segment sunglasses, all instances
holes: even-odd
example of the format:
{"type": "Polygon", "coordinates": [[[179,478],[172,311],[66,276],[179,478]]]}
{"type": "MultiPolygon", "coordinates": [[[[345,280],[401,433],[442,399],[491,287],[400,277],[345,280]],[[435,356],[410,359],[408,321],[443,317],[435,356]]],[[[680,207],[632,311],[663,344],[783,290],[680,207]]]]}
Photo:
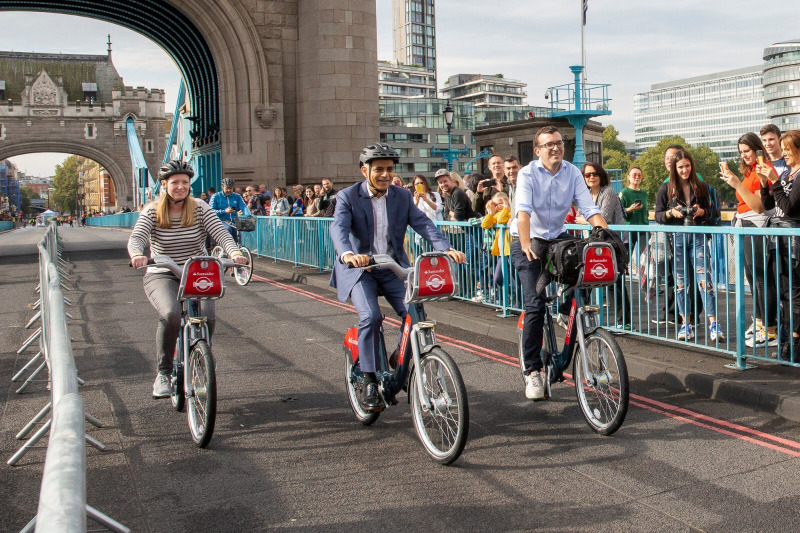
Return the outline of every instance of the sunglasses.
{"type": "Polygon", "coordinates": [[[587,172],[589,173],[585,173],[584,176],[585,178],[596,177],[600,177],[599,173],[595,172],[587,172]]]}

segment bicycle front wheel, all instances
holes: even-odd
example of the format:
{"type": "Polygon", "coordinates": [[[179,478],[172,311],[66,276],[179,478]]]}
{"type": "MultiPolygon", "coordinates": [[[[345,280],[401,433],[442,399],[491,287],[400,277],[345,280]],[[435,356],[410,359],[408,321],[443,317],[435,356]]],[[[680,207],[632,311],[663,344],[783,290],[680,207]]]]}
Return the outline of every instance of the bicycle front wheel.
{"type": "Polygon", "coordinates": [[[435,347],[422,357],[419,368],[415,368],[410,378],[410,397],[413,421],[418,435],[426,451],[438,463],[447,465],[453,463],[462,453],[468,436],[469,422],[469,413],[467,395],[463,379],[457,366],[453,359],[439,347],[435,347]],[[420,373],[425,394],[430,403],[423,403],[419,389],[416,372],[420,373]]]}
{"type": "Polygon", "coordinates": [[[194,442],[199,447],[203,448],[207,446],[213,434],[216,415],[216,387],[215,362],[209,346],[203,339],[195,344],[190,353],[185,371],[188,372],[189,382],[187,415],[191,434],[194,442]]]}
{"type": "Polygon", "coordinates": [[[211,252],[211,256],[218,258],[221,258],[225,256],[225,254],[224,249],[220,246],[218,245],[213,248],[211,252]]]}
{"type": "Polygon", "coordinates": [[[240,250],[247,259],[249,261],[247,266],[234,267],[234,277],[237,283],[241,286],[245,286],[250,282],[252,275],[252,270],[253,266],[251,253],[247,247],[241,246],[240,250]]]}
{"type": "Polygon", "coordinates": [[[574,359],[574,375],[577,397],[582,412],[588,424],[595,432],[605,435],[611,435],[621,427],[627,414],[629,399],[629,385],[627,368],[621,349],[611,334],[604,330],[598,329],[584,338],[586,355],[585,363],[578,344],[574,359]]]}

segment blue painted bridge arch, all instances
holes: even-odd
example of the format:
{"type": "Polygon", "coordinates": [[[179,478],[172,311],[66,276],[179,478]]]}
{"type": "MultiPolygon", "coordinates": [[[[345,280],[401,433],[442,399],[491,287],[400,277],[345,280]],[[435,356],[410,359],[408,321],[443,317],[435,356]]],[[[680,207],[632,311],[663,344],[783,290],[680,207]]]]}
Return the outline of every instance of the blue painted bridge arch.
{"type": "Polygon", "coordinates": [[[89,17],[117,24],[146,36],[163,48],[175,61],[186,83],[192,114],[193,125],[191,133],[193,147],[199,148],[220,142],[220,92],[218,71],[208,43],[201,32],[188,16],[170,3],[160,0],[0,0],[0,11],[29,11],[58,13],[89,17]]]}

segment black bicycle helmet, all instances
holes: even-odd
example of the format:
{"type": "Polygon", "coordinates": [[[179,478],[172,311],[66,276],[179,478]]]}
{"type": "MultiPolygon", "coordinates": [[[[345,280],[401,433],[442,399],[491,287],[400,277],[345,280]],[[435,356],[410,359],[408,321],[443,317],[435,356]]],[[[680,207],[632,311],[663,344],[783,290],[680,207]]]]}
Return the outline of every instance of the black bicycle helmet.
{"type": "Polygon", "coordinates": [[[164,180],[175,174],[184,174],[191,178],[194,176],[194,171],[192,167],[189,163],[178,160],[172,160],[160,168],[158,176],[159,180],[164,180]]]}
{"type": "Polygon", "coordinates": [[[360,166],[364,166],[373,160],[382,159],[391,159],[396,165],[399,161],[399,153],[389,145],[384,143],[375,143],[364,148],[361,153],[359,160],[360,162],[360,166]]]}
{"type": "Polygon", "coordinates": [[[235,187],[235,180],[232,178],[223,178],[221,181],[221,186],[224,187],[228,187],[232,188],[235,187]]]}

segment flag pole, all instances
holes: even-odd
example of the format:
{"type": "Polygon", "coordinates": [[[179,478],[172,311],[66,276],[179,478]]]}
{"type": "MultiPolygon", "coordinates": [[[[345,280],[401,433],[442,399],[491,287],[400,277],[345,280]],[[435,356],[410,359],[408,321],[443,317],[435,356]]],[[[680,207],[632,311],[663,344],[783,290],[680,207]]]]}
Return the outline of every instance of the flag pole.
{"type": "Polygon", "coordinates": [[[588,7],[588,0],[580,0],[581,14],[581,64],[584,68],[581,75],[583,84],[585,84],[586,78],[586,63],[584,43],[584,29],[586,22],[586,14],[588,7]]]}

